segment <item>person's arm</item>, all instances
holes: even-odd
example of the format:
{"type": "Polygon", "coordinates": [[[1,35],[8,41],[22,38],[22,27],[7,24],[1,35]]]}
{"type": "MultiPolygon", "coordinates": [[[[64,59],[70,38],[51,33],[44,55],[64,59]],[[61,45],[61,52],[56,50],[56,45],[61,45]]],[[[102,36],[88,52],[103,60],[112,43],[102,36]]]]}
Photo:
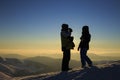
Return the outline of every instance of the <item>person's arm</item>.
{"type": "Polygon", "coordinates": [[[64,31],[61,33],[62,36],[68,38],[70,35],[71,34],[64,31]]]}
{"type": "Polygon", "coordinates": [[[77,49],[79,52],[80,47],[80,43],[77,49]]]}

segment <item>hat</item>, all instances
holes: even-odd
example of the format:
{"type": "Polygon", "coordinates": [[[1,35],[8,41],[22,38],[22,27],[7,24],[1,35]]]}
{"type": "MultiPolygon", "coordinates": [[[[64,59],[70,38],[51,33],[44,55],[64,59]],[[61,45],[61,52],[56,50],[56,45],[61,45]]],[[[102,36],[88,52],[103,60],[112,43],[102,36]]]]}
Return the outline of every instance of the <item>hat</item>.
{"type": "Polygon", "coordinates": [[[68,29],[68,24],[62,24],[62,29],[68,29]]]}

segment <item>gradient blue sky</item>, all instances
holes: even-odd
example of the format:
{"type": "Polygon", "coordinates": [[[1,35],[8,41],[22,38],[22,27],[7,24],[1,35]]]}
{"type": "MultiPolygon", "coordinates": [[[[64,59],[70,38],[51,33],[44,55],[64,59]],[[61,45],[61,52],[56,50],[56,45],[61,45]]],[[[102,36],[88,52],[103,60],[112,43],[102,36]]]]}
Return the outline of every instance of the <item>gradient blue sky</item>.
{"type": "Polygon", "coordinates": [[[120,0],[0,0],[0,52],[23,53],[34,53],[34,51],[36,51],[35,53],[50,53],[54,52],[56,53],[60,53],[60,47],[61,49],[60,40],[60,31],[62,23],[67,23],[73,30],[73,34],[72,34],[75,38],[74,43],[75,41],[76,47],[74,51],[76,51],[76,49],[80,40],[78,39],[81,35],[81,29],[83,25],[88,25],[90,28],[90,32],[92,36],[92,39],[90,45],[90,52],[95,53],[99,53],[120,52],[120,4],[120,0]]]}

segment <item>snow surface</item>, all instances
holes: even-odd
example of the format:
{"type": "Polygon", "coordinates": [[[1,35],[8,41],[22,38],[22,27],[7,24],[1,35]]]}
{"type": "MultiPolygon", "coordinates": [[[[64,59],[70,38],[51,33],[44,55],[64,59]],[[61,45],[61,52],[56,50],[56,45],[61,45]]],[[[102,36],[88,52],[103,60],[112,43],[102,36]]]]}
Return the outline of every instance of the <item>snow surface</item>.
{"type": "Polygon", "coordinates": [[[0,80],[12,80],[12,77],[9,76],[1,72],[0,73],[0,80]]]}
{"type": "Polygon", "coordinates": [[[114,62],[103,64],[97,65],[92,67],[88,67],[84,68],[85,69],[78,67],[80,68],[75,68],[67,72],[54,72],[42,74],[36,75],[27,76],[23,77],[14,78],[13,80],[120,80],[120,61],[112,61],[114,62]]]}

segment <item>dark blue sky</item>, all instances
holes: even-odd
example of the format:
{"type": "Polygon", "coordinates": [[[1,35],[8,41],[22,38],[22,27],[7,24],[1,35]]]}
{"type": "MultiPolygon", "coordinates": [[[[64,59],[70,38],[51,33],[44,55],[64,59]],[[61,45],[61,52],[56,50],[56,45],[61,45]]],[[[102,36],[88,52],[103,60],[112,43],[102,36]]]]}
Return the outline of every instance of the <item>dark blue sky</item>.
{"type": "MultiPolygon", "coordinates": [[[[91,44],[93,49],[97,47],[97,48],[102,49],[102,48],[119,50],[120,48],[120,35],[119,37],[120,31],[120,0],[0,0],[0,44],[3,46],[0,46],[1,49],[11,49],[22,48],[22,47],[27,48],[27,46],[25,47],[26,43],[34,47],[29,47],[32,48],[41,48],[41,44],[47,46],[47,49],[52,46],[54,50],[54,47],[58,44],[59,46],[60,40],[60,35],[59,35],[62,23],[67,23],[73,30],[73,36],[75,37],[75,41],[76,45],[78,44],[80,35],[81,35],[81,29],[83,25],[87,25],[90,27],[90,31],[92,36],[92,39],[91,44]],[[11,46],[14,45],[13,47],[11,46]]],[[[61,46],[56,47],[59,49],[60,47],[61,46]]]]}

